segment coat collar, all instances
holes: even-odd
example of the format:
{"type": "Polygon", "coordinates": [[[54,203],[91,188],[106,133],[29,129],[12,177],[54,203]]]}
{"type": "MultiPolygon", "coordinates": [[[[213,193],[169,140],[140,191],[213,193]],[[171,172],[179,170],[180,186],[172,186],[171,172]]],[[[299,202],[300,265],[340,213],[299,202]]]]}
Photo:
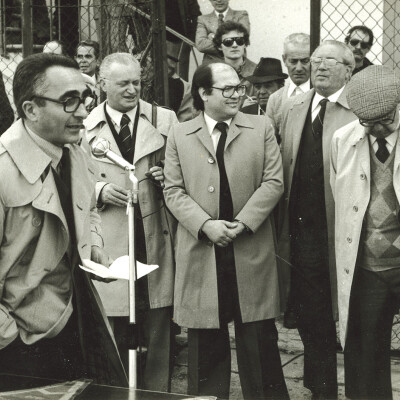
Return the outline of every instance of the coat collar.
{"type": "MultiPolygon", "coordinates": [[[[210,134],[209,133],[205,122],[203,112],[196,117],[189,121],[185,122],[186,126],[186,135],[195,134],[197,135],[199,139],[211,154],[215,154],[215,152],[210,134]]],[[[225,147],[226,149],[232,141],[241,133],[241,128],[244,127],[254,129],[254,125],[252,123],[244,113],[238,112],[233,118],[228,131],[226,144],[225,147]]]]}
{"type": "Polygon", "coordinates": [[[6,150],[22,174],[29,183],[32,184],[37,181],[51,162],[51,158],[43,152],[26,131],[22,118],[16,122],[1,136],[0,140],[6,150]]]}
{"type": "MultiPolygon", "coordinates": [[[[143,157],[160,149],[164,146],[166,139],[166,133],[160,131],[152,125],[152,105],[142,100],[139,100],[139,110],[140,112],[137,131],[136,142],[136,146],[133,164],[143,157]]],[[[109,129],[104,111],[104,102],[103,102],[93,110],[84,122],[87,130],[87,137],[89,144],[95,137],[104,138],[110,142],[112,150],[119,155],[121,154],[110,129],[109,129]],[[92,131],[98,126],[100,126],[99,131],[92,131]]],[[[106,159],[101,160],[105,162],[110,162],[106,159]]]]}

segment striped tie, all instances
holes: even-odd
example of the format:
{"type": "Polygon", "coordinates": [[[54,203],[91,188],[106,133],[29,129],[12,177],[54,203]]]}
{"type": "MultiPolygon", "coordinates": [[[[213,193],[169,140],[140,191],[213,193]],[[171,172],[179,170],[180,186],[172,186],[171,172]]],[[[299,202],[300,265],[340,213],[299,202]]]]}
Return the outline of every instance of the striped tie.
{"type": "Polygon", "coordinates": [[[319,102],[320,108],[318,115],[317,115],[312,123],[312,131],[314,136],[322,135],[323,129],[323,125],[324,117],[326,109],[326,105],[329,101],[326,97],[319,102]]]}
{"type": "Polygon", "coordinates": [[[122,156],[128,161],[131,162],[131,153],[133,148],[131,132],[129,127],[130,119],[126,114],[123,114],[121,120],[119,136],[120,138],[120,145],[119,145],[122,156]]]}

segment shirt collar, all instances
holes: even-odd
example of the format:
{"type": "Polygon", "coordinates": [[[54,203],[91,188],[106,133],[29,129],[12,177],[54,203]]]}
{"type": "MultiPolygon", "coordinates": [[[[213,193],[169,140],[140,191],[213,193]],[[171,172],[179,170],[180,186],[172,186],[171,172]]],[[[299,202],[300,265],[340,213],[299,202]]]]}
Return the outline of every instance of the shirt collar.
{"type": "Polygon", "coordinates": [[[219,122],[223,122],[227,124],[228,126],[229,127],[232,121],[232,118],[229,119],[224,121],[217,121],[213,119],[204,112],[204,117],[207,128],[210,135],[211,135],[214,130],[217,123],[219,122]]]}
{"type": "Polygon", "coordinates": [[[229,10],[229,6],[224,12],[220,13],[215,10],[214,11],[218,19],[219,15],[219,14],[223,14],[224,18],[224,22],[226,17],[226,16],[229,10]]]}
{"type": "Polygon", "coordinates": [[[120,128],[121,119],[123,114],[126,114],[130,119],[133,122],[135,118],[137,109],[137,106],[127,112],[123,113],[112,108],[106,102],[106,110],[111,119],[115,125],[119,128],[120,128]]]}
{"type": "MultiPolygon", "coordinates": [[[[298,86],[303,92],[304,93],[308,92],[310,89],[311,88],[310,83],[310,79],[307,80],[307,81],[298,86]]],[[[291,97],[293,93],[297,86],[289,77],[288,80],[289,80],[288,97],[291,97]]]]}
{"type": "Polygon", "coordinates": [[[32,139],[45,154],[51,158],[51,163],[53,168],[56,169],[62,157],[63,152],[61,147],[55,145],[44,139],[35,133],[24,123],[26,129],[28,133],[32,139]]]}
{"type": "MultiPolygon", "coordinates": [[[[312,111],[314,111],[318,106],[320,101],[325,98],[325,97],[315,92],[315,94],[312,103],[312,111]]],[[[331,102],[337,102],[338,99],[343,91],[345,87],[344,85],[343,87],[333,94],[327,97],[327,99],[331,102]]]]}
{"type": "MultiPolygon", "coordinates": [[[[389,145],[393,148],[395,147],[398,137],[399,133],[399,129],[398,128],[388,136],[386,137],[385,138],[389,145]]],[[[377,139],[375,136],[371,135],[369,135],[369,139],[372,146],[376,141],[377,139]]]]}

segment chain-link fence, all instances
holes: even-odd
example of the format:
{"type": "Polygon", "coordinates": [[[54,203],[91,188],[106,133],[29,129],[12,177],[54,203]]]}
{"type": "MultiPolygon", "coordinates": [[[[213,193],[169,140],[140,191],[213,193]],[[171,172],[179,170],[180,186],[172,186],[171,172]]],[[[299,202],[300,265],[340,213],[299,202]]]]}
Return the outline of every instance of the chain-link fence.
{"type": "MultiPolygon", "coordinates": [[[[158,93],[163,88],[155,87],[153,55],[154,31],[152,22],[153,0],[0,0],[0,10],[1,14],[0,25],[1,36],[0,43],[0,67],[5,85],[5,90],[9,100],[13,106],[12,91],[12,82],[16,67],[23,57],[32,53],[42,51],[46,43],[53,42],[45,46],[51,51],[58,47],[68,56],[75,57],[78,44],[83,41],[94,41],[99,44],[98,65],[104,56],[117,51],[130,52],[140,61],[142,68],[142,98],[148,101],[154,100],[154,93],[158,93]]],[[[97,73],[93,77],[97,82],[97,73]]]]}
{"type": "MultiPolygon", "coordinates": [[[[321,41],[331,39],[339,40],[343,42],[350,28],[354,26],[363,25],[372,30],[374,35],[374,42],[370,50],[366,55],[373,64],[381,64],[389,66],[395,69],[400,66],[400,1],[394,0],[322,0],[320,17],[321,21],[321,28],[320,35],[321,41]]],[[[392,333],[392,349],[399,353],[400,349],[400,316],[396,316],[393,326],[392,333]]]]}

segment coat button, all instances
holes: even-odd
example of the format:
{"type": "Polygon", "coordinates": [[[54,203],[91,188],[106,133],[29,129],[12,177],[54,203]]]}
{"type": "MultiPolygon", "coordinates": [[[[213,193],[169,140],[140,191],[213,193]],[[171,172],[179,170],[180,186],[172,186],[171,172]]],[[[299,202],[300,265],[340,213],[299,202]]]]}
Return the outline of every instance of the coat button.
{"type": "Polygon", "coordinates": [[[104,173],[102,173],[100,174],[102,178],[105,178],[106,176],[106,174],[104,173]]]}
{"type": "Polygon", "coordinates": [[[40,217],[34,217],[32,221],[32,225],[35,227],[39,227],[41,225],[41,221],[40,217]]]}
{"type": "Polygon", "coordinates": [[[208,159],[208,163],[213,164],[215,161],[213,157],[209,157],[208,159]]]}
{"type": "Polygon", "coordinates": [[[365,174],[361,174],[360,176],[361,180],[365,180],[366,178],[365,174]]]}
{"type": "Polygon", "coordinates": [[[168,230],[164,230],[163,233],[164,235],[168,235],[169,231],[168,233],[168,230]]]}
{"type": "Polygon", "coordinates": [[[347,241],[348,243],[352,243],[352,239],[349,237],[347,237],[347,241]]]}
{"type": "Polygon", "coordinates": [[[208,192],[213,193],[215,190],[216,189],[212,186],[209,186],[208,188],[208,192]]]}
{"type": "Polygon", "coordinates": [[[353,209],[355,212],[358,212],[358,207],[356,206],[354,206],[353,209]]]}
{"type": "Polygon", "coordinates": [[[348,268],[345,268],[344,270],[346,274],[350,274],[348,273],[350,272],[348,268]]]}

